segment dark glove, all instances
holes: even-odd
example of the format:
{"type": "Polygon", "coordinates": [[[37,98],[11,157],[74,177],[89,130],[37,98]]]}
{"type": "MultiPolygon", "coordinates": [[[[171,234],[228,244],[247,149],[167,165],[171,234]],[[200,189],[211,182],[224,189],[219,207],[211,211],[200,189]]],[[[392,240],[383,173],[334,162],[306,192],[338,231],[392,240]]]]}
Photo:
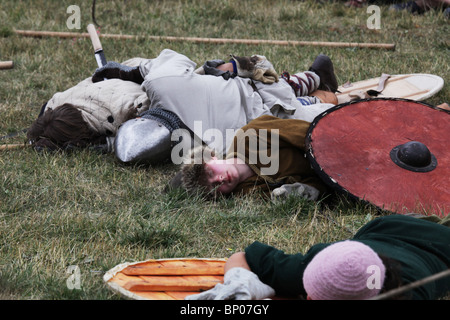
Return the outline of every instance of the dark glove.
{"type": "Polygon", "coordinates": [[[106,65],[96,70],[92,77],[92,82],[97,82],[101,81],[105,79],[119,79],[127,81],[132,81],[138,84],[142,84],[143,80],[144,80],[140,72],[139,67],[132,67],[126,66],[117,62],[109,61],[106,65]]]}
{"type": "Polygon", "coordinates": [[[236,76],[236,75],[231,73],[228,71],[224,71],[217,69],[217,67],[225,63],[225,61],[218,59],[214,59],[216,60],[210,60],[205,62],[205,64],[201,67],[195,70],[195,73],[202,74],[212,75],[217,76],[221,76],[226,80],[227,80],[236,76]]]}

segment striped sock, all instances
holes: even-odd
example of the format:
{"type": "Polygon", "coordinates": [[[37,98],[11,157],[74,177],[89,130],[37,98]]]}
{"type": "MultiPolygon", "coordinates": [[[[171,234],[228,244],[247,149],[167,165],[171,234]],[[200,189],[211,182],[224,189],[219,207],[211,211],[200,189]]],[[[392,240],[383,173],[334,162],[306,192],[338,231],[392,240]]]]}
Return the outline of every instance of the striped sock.
{"type": "Polygon", "coordinates": [[[294,92],[297,97],[301,97],[306,96],[317,89],[320,83],[320,77],[313,72],[309,71],[305,71],[291,75],[287,72],[282,72],[281,78],[285,80],[293,88],[294,92]]]}

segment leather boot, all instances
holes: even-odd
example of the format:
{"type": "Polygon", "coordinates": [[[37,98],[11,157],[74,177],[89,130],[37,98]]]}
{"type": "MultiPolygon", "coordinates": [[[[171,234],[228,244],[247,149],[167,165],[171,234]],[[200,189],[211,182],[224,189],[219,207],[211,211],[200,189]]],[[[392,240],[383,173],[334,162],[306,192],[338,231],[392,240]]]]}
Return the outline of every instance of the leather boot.
{"type": "Polygon", "coordinates": [[[337,91],[338,85],[336,77],[334,73],[334,69],[333,64],[330,58],[323,54],[319,54],[311,66],[309,70],[317,74],[320,78],[320,84],[318,88],[320,90],[329,91],[334,93],[337,91]]]}

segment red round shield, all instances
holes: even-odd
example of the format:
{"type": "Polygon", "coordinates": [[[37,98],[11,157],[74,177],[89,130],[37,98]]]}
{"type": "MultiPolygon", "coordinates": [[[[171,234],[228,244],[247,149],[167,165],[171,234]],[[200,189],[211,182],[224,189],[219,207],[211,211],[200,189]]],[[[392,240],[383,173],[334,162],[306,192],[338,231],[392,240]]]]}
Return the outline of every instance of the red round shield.
{"type": "Polygon", "coordinates": [[[428,215],[433,214],[443,217],[450,213],[450,112],[421,102],[402,99],[376,98],[355,101],[339,105],[319,115],[311,125],[306,140],[308,150],[307,154],[312,166],[322,179],[334,189],[348,194],[352,197],[369,202],[382,209],[399,214],[416,213],[428,215]]]}

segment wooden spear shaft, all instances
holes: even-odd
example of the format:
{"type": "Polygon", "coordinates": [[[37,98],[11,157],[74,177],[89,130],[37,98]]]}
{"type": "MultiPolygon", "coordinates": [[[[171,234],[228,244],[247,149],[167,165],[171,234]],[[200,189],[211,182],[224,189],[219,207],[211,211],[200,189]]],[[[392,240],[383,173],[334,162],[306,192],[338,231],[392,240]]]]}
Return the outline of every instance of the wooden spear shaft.
{"type": "Polygon", "coordinates": [[[28,147],[32,145],[22,144],[2,144],[4,145],[0,145],[0,151],[12,150],[19,149],[27,148],[28,147]]]}
{"type": "MultiPolygon", "coordinates": [[[[217,38],[182,37],[166,36],[140,36],[117,34],[100,34],[99,36],[103,38],[124,39],[146,39],[164,41],[184,41],[198,43],[227,44],[249,44],[256,45],[265,44],[287,46],[310,46],[333,47],[350,47],[371,48],[380,49],[395,50],[395,44],[381,43],[370,43],[348,42],[336,42],[314,41],[300,41],[278,40],[250,39],[239,39],[217,38]]],[[[89,37],[89,33],[65,32],[39,31],[25,30],[14,30],[15,33],[20,35],[34,37],[51,37],[72,38],[89,37]]]]}
{"type": "Polygon", "coordinates": [[[10,69],[14,67],[14,65],[13,61],[0,61],[0,69],[10,69]]]}
{"type": "Polygon", "coordinates": [[[389,291],[383,294],[378,295],[371,299],[372,300],[381,300],[389,298],[413,289],[428,283],[450,276],[450,269],[448,269],[443,271],[427,277],[420,280],[416,281],[395,289],[389,291]]]}

